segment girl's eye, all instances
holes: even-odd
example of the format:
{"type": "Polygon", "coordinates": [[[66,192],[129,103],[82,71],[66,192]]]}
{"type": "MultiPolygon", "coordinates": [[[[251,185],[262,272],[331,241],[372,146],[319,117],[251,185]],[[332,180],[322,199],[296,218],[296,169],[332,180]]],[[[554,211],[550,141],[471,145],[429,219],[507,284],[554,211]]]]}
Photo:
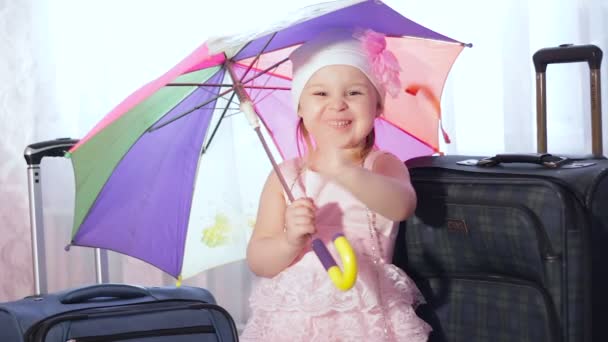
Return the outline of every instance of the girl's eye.
{"type": "Polygon", "coordinates": [[[348,94],[350,96],[360,95],[363,93],[360,91],[356,90],[354,91],[349,91],[348,94]]]}
{"type": "Polygon", "coordinates": [[[316,91],[318,92],[314,92],[313,95],[318,96],[326,96],[327,94],[326,92],[322,91],[316,91]]]}

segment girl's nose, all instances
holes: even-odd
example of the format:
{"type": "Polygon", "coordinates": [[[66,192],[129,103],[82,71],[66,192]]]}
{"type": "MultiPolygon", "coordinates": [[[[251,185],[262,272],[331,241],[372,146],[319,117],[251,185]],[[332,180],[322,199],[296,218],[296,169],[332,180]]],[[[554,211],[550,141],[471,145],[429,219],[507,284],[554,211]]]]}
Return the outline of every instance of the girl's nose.
{"type": "Polygon", "coordinates": [[[332,109],[338,111],[344,110],[347,106],[345,99],[341,96],[335,96],[331,98],[330,107],[332,109]]]}

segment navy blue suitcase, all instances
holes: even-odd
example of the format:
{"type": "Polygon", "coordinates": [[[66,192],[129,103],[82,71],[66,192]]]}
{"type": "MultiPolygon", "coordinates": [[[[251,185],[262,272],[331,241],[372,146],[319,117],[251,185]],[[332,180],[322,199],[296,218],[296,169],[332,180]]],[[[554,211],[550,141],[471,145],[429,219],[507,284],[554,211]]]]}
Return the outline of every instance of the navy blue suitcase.
{"type": "Polygon", "coordinates": [[[193,287],[141,287],[119,284],[102,284],[73,289],[46,295],[28,297],[17,301],[0,304],[0,341],[5,342],[68,342],[120,341],[139,342],[155,342],[168,341],[183,342],[190,341],[227,342],[238,341],[238,335],[234,321],[226,310],[216,304],[213,296],[205,289],[193,287]]]}
{"type": "Polygon", "coordinates": [[[228,312],[217,304],[211,293],[204,289],[193,287],[142,287],[123,284],[109,284],[107,258],[105,251],[95,248],[95,269],[97,285],[89,286],[47,294],[47,270],[42,259],[45,255],[41,187],[41,174],[40,163],[44,157],[62,157],[78,141],[71,139],[59,139],[33,144],[27,147],[24,154],[28,167],[28,184],[30,204],[34,285],[34,295],[10,303],[0,303],[0,342],[67,341],[142,341],[149,342],[172,341],[219,341],[226,342],[239,341],[234,321],[228,312]]]}

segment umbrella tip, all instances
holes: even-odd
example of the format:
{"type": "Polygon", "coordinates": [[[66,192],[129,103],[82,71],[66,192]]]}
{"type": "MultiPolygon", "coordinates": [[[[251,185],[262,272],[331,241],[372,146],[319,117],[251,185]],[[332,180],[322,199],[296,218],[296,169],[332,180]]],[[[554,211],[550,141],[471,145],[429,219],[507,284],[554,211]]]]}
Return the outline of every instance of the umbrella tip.
{"type": "Polygon", "coordinates": [[[471,43],[463,43],[461,44],[465,47],[472,48],[473,46],[473,44],[471,43]]]}
{"type": "Polygon", "coordinates": [[[64,248],[65,251],[68,252],[69,252],[70,249],[72,245],[71,243],[69,244],[67,244],[64,248]]]}

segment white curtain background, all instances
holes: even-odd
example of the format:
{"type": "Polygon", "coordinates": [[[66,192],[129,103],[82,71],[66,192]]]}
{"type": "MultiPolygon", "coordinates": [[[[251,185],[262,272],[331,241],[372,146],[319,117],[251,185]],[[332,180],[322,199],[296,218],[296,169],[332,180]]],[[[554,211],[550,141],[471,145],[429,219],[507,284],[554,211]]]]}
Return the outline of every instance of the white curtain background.
{"type": "MultiPolygon", "coordinates": [[[[241,32],[282,19],[283,14],[316,1],[243,0],[205,1],[187,0],[161,1],[127,0],[0,0],[0,227],[0,301],[14,300],[33,293],[26,169],[22,151],[30,143],[61,137],[80,138],[105,114],[130,93],[170,68],[210,36],[241,32]]],[[[448,154],[492,155],[501,152],[535,152],[535,80],[531,56],[538,49],[564,43],[597,44],[608,54],[608,2],[604,0],[509,0],[492,1],[387,0],[388,4],[410,18],[441,33],[475,46],[464,50],[451,72],[443,96],[444,126],[453,141],[443,149],[448,154]]],[[[68,253],[62,248],[68,243],[73,211],[73,177],[70,162],[64,159],[47,159],[42,162],[46,242],[45,262],[49,269],[48,288],[52,291],[93,283],[95,279],[92,250],[74,247],[68,253]]],[[[549,148],[552,152],[574,154],[590,152],[589,91],[587,65],[550,65],[547,75],[548,93],[549,148]]],[[[202,273],[184,283],[208,288],[240,325],[248,317],[248,296],[253,279],[244,262],[237,262],[202,273]]],[[[174,281],[154,268],[134,259],[110,253],[110,281],[147,285],[171,285],[174,281]]],[[[605,60],[602,69],[604,113],[608,112],[607,75],[605,60]]],[[[604,114],[604,133],[608,122],[604,114]]]]}

